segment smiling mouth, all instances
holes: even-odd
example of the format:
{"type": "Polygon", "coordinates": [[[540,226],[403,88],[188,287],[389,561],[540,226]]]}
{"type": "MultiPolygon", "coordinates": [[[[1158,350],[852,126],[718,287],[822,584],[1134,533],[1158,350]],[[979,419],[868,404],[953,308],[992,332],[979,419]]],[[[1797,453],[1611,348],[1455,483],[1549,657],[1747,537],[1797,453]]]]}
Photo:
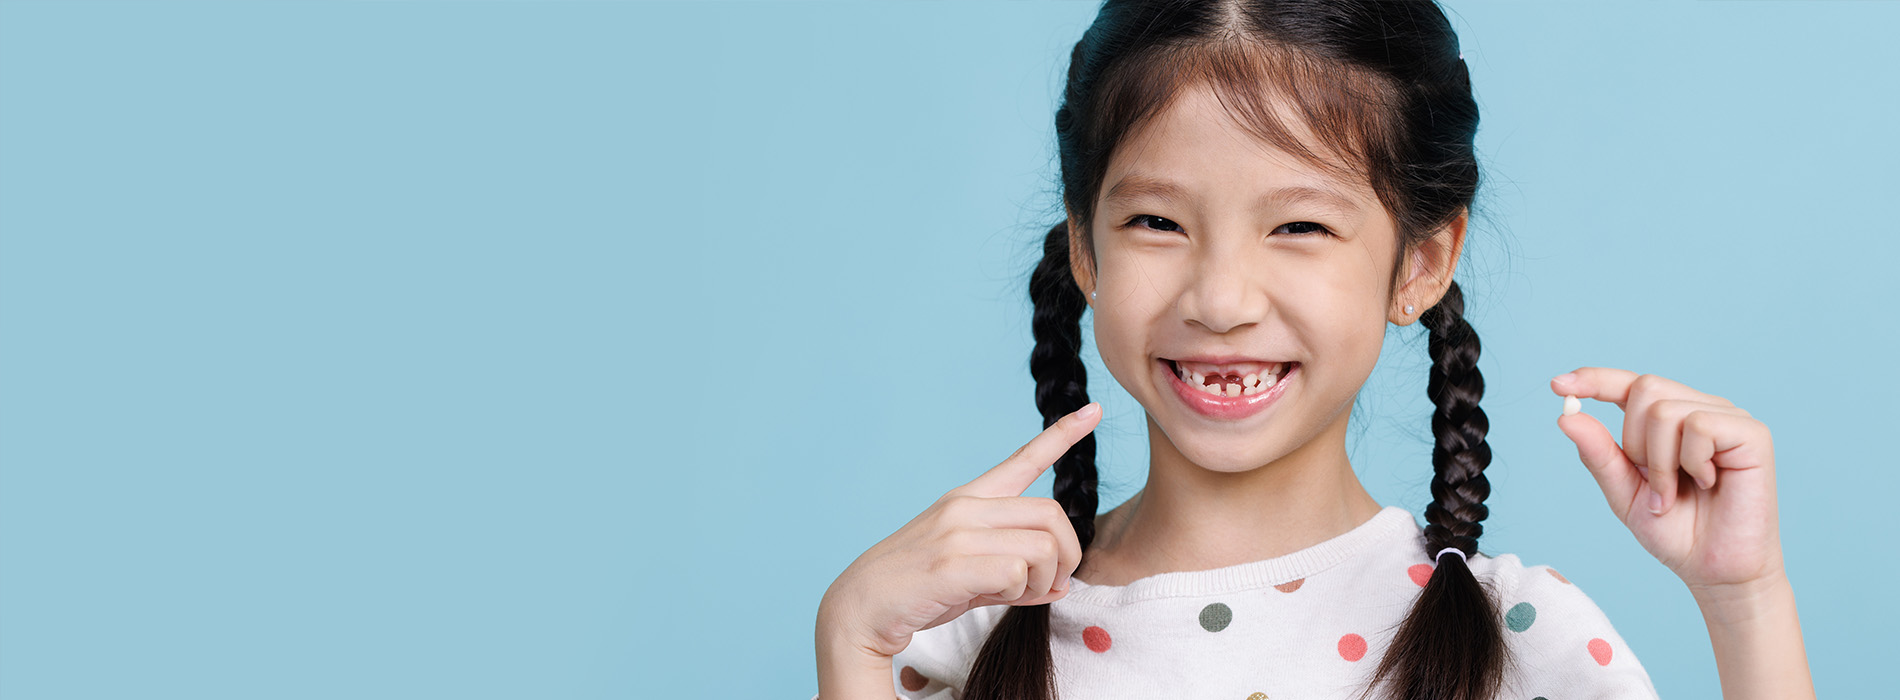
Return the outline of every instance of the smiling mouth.
{"type": "Polygon", "coordinates": [[[1269,391],[1297,367],[1299,363],[1294,361],[1267,363],[1253,363],[1244,366],[1228,367],[1211,367],[1203,365],[1186,366],[1170,358],[1160,358],[1175,375],[1191,389],[1214,396],[1230,397],[1249,396],[1269,391]]]}

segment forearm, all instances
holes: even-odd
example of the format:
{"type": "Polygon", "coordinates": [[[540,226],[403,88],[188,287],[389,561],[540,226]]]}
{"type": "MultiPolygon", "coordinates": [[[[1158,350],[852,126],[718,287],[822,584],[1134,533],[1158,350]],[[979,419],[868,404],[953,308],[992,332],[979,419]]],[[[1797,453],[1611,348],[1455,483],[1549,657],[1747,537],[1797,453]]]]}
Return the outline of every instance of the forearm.
{"type": "Polygon", "coordinates": [[[1801,633],[1792,586],[1784,574],[1756,585],[1693,590],[1710,635],[1725,700],[1814,698],[1815,694],[1801,633]]]}

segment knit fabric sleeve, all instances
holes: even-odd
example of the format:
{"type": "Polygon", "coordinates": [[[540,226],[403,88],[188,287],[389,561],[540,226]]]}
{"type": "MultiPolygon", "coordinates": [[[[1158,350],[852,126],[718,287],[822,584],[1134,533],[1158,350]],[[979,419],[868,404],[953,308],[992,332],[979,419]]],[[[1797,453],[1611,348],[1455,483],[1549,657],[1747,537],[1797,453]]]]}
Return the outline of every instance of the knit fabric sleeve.
{"type": "Polygon", "coordinates": [[[1503,697],[1560,698],[1567,700],[1659,698],[1645,668],[1596,604],[1580,588],[1548,565],[1524,566],[1510,553],[1498,558],[1496,571],[1506,642],[1513,658],[1505,673],[1503,697]]]}

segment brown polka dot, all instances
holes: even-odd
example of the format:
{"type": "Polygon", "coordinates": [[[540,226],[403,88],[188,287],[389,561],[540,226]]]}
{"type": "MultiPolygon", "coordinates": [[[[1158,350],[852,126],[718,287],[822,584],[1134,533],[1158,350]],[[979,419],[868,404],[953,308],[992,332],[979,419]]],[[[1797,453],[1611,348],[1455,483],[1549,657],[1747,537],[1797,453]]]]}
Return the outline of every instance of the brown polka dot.
{"type": "MultiPolygon", "coordinates": [[[[1299,589],[1303,585],[1304,579],[1303,578],[1284,583],[1273,586],[1281,592],[1291,593],[1299,589]]],[[[1266,696],[1262,693],[1255,693],[1262,698],[1266,696]]],[[[1250,697],[1249,700],[1255,700],[1250,697]]]]}
{"type": "Polygon", "coordinates": [[[1547,568],[1548,573],[1553,577],[1554,577],[1561,582],[1568,584],[1570,582],[1553,568],[1547,568]]]}
{"type": "Polygon", "coordinates": [[[914,667],[905,665],[900,672],[900,680],[904,689],[910,691],[919,691],[928,685],[930,679],[919,672],[914,667]]]}
{"type": "Polygon", "coordinates": [[[1255,692],[1248,696],[1247,700],[1269,700],[1268,695],[1263,692],[1255,692]]]}

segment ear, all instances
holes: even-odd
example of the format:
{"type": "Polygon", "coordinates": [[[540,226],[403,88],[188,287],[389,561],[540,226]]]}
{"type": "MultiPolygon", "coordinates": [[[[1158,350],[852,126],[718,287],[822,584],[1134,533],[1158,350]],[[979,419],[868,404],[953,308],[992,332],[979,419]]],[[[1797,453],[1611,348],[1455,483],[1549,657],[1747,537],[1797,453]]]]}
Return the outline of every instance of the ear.
{"type": "Polygon", "coordinates": [[[1440,229],[1413,250],[1405,263],[1406,269],[1402,274],[1405,281],[1394,298],[1393,306],[1389,311],[1389,320],[1398,325],[1409,325],[1417,321],[1424,311],[1440,301],[1451,284],[1464,242],[1469,211],[1464,210],[1450,223],[1440,229]],[[1404,310],[1406,305],[1414,306],[1413,312],[1408,314],[1404,310]]]}
{"type": "Polygon", "coordinates": [[[1092,307],[1094,300],[1088,295],[1095,290],[1094,268],[1092,253],[1082,242],[1082,236],[1078,234],[1082,229],[1077,219],[1072,214],[1068,220],[1069,260],[1072,274],[1085,301],[1092,307]]]}

